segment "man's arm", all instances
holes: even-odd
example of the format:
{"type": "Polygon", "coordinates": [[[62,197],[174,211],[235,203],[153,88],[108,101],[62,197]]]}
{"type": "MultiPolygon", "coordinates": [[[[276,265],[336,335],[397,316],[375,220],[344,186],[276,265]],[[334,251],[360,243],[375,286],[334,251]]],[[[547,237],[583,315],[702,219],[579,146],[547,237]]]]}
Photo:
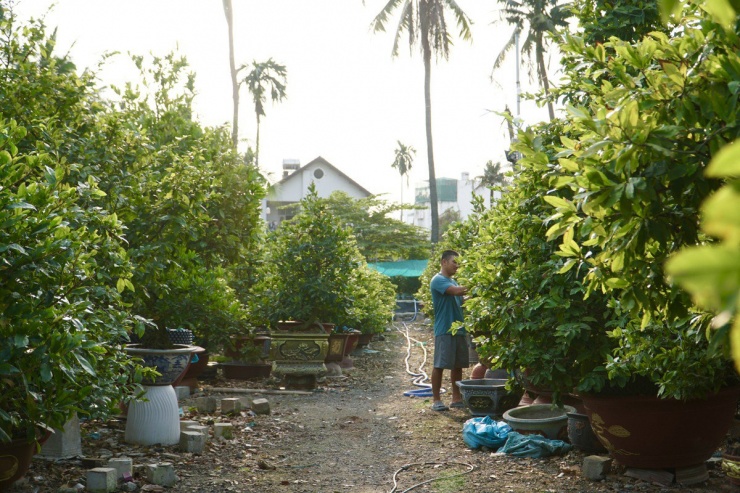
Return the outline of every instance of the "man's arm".
{"type": "Polygon", "coordinates": [[[446,296],[447,295],[456,296],[464,296],[467,292],[467,288],[462,286],[449,286],[445,291],[446,296]]]}

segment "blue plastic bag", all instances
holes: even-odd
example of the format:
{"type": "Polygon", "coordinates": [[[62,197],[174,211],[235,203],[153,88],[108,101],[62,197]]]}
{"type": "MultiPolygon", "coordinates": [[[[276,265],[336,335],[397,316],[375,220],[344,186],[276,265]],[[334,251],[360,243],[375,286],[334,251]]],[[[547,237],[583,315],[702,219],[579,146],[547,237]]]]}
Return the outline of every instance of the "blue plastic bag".
{"type": "Polygon", "coordinates": [[[493,420],[488,416],[471,418],[465,422],[463,428],[463,439],[466,445],[472,449],[477,449],[481,447],[486,447],[492,449],[497,449],[505,443],[508,435],[511,431],[511,427],[503,421],[498,422],[493,420]]]}
{"type": "Polygon", "coordinates": [[[548,439],[540,435],[524,435],[512,431],[508,436],[505,444],[500,448],[498,452],[503,453],[517,457],[539,458],[562,454],[570,451],[573,447],[571,445],[559,440],[554,440],[548,439]]]}

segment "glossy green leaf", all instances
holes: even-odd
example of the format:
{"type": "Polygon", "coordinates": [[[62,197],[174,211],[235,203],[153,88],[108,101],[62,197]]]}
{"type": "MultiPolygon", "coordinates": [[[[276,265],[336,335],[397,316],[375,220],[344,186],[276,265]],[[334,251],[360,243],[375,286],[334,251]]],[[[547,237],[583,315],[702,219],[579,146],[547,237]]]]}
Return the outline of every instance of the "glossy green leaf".
{"type": "Polygon", "coordinates": [[[732,143],[722,148],[712,160],[706,170],[706,176],[721,178],[732,177],[740,177],[740,140],[737,140],[732,143]]]}

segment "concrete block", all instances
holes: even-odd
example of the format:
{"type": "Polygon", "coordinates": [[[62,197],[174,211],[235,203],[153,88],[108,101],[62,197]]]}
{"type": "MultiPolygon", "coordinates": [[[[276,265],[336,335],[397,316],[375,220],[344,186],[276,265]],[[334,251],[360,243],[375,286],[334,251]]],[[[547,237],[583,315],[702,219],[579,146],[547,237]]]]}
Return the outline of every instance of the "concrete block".
{"type": "Polygon", "coordinates": [[[117,487],[116,469],[112,468],[99,467],[87,471],[87,490],[94,493],[108,493],[116,491],[117,487]]]}
{"type": "Polygon", "coordinates": [[[150,464],[146,466],[146,476],[148,482],[157,485],[168,487],[173,486],[178,479],[175,473],[172,463],[166,462],[156,464],[150,464]]]}
{"type": "Polygon", "coordinates": [[[603,480],[610,471],[612,462],[611,458],[593,455],[584,458],[582,473],[585,478],[594,481],[598,481],[603,480]]]}
{"type": "Polygon", "coordinates": [[[188,386],[176,386],[175,389],[178,401],[189,398],[190,396],[190,387],[188,386]]]}
{"type": "Polygon", "coordinates": [[[239,396],[238,399],[242,405],[242,409],[251,409],[252,405],[252,398],[248,396],[239,396]]]}
{"type": "Polygon", "coordinates": [[[200,455],[204,450],[206,442],[206,437],[202,433],[195,431],[182,431],[180,435],[180,440],[179,444],[180,450],[200,455]]]}
{"type": "Polygon", "coordinates": [[[215,397],[200,397],[196,399],[196,404],[198,412],[203,413],[212,413],[216,412],[217,406],[217,401],[215,397]]]}
{"type": "Polygon", "coordinates": [[[222,437],[225,439],[229,440],[233,439],[233,425],[230,423],[216,423],[214,426],[214,437],[219,438],[217,437],[222,437]]]}
{"type": "Polygon", "coordinates": [[[242,408],[241,403],[238,398],[222,398],[221,401],[221,412],[224,414],[229,414],[238,413],[242,408]]]}
{"type": "Polygon", "coordinates": [[[133,459],[126,457],[121,457],[117,458],[113,458],[108,461],[107,467],[112,468],[116,470],[116,478],[117,480],[125,477],[126,475],[131,476],[133,468],[133,459]]]}
{"type": "Polygon", "coordinates": [[[255,414],[263,414],[268,415],[271,413],[269,401],[263,397],[258,399],[254,399],[252,403],[252,409],[255,414]]]}
{"type": "Polygon", "coordinates": [[[180,423],[180,431],[185,431],[188,427],[200,425],[200,423],[196,421],[188,420],[181,420],[180,423]]]}
{"type": "Polygon", "coordinates": [[[209,426],[197,425],[192,425],[187,428],[181,431],[194,431],[203,434],[205,438],[205,441],[208,442],[210,437],[209,434],[210,428],[209,426]]]}
{"type": "Polygon", "coordinates": [[[72,418],[65,423],[63,429],[55,429],[54,432],[44,444],[39,455],[50,458],[68,458],[82,455],[80,428],[79,420],[77,414],[74,414],[72,418]]]}

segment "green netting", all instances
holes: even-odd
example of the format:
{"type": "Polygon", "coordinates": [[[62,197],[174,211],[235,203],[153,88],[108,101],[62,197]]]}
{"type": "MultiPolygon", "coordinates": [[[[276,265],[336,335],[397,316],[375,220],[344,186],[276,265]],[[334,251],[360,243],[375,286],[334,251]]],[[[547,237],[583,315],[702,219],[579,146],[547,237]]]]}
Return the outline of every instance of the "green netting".
{"type": "Polygon", "coordinates": [[[426,267],[428,260],[404,260],[406,261],[368,263],[369,266],[389,277],[420,277],[426,267]]]}

